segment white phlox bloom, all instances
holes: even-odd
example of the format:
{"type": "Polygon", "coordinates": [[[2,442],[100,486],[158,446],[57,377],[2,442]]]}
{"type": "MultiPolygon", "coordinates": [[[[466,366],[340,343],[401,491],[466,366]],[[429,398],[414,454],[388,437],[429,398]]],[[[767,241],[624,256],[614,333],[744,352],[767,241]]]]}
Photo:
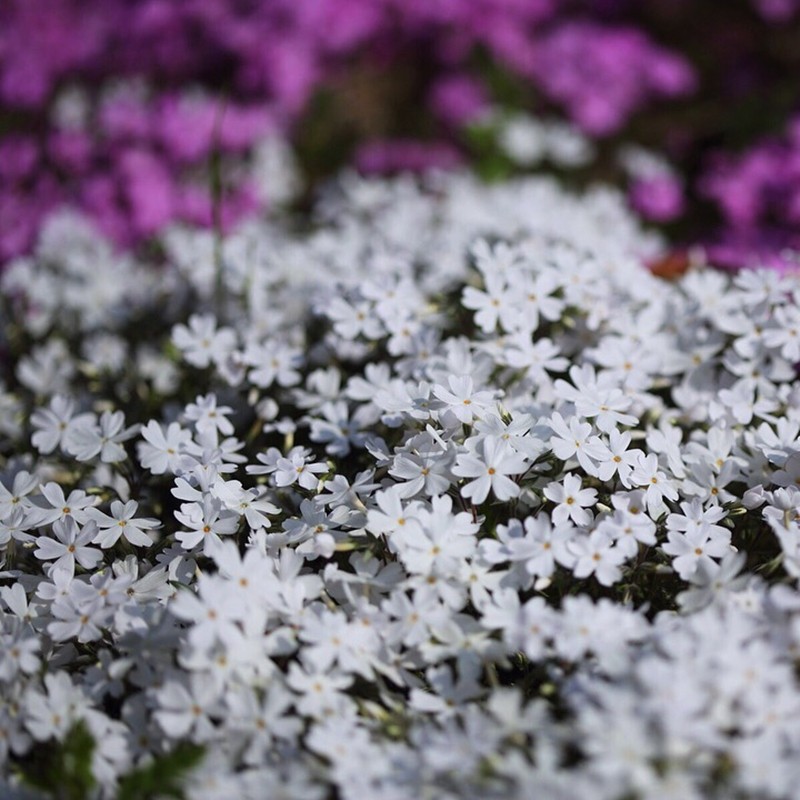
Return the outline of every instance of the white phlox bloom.
{"type": "Polygon", "coordinates": [[[586,526],[591,523],[593,516],[590,510],[595,505],[597,498],[597,491],[591,488],[583,489],[581,478],[573,473],[565,475],[562,483],[552,482],[544,490],[544,495],[547,499],[556,504],[551,514],[554,525],[560,525],[570,520],[577,526],[586,526]]]}
{"type": "Polygon", "coordinates": [[[110,515],[95,508],[89,509],[90,518],[97,524],[98,532],[94,542],[99,544],[103,549],[111,547],[123,536],[131,545],[149,547],[153,542],[153,538],[145,532],[160,528],[160,523],[157,519],[149,518],[137,518],[138,503],[133,500],[125,502],[117,500],[111,502],[110,515]]]}
{"type": "MultiPolygon", "coordinates": [[[[603,187],[570,194],[551,180],[523,177],[491,184],[454,171],[388,180],[350,173],[324,187],[312,216],[300,219],[279,204],[228,234],[177,226],[138,256],[124,255],[75,216],[53,218],[32,253],[4,264],[0,375],[0,796],[23,800],[22,784],[37,765],[84,764],[71,748],[91,736],[87,798],[114,800],[135,769],[169,777],[192,743],[203,748],[202,761],[179,779],[189,800],[278,797],[300,800],[435,797],[689,800],[793,797],[798,782],[800,691],[800,399],[797,274],[752,270],[730,276],[699,264],[669,283],[642,268],[664,245],[639,225],[620,194],[603,187]]],[[[142,101],[139,84],[100,92],[101,112],[142,101]]],[[[555,159],[557,137],[546,122],[536,151],[555,159]]]]}
{"type": "Polygon", "coordinates": [[[601,439],[593,433],[593,426],[587,422],[580,422],[577,417],[571,417],[568,422],[560,413],[556,412],[548,422],[554,434],[549,440],[549,444],[555,456],[565,462],[574,457],[588,475],[598,475],[598,469],[597,462],[603,460],[605,453],[601,439]]]}
{"type": "Polygon", "coordinates": [[[504,439],[486,436],[481,442],[480,455],[467,453],[459,454],[452,470],[455,476],[473,479],[461,487],[460,494],[478,504],[485,501],[491,491],[498,500],[503,501],[519,495],[521,487],[508,476],[523,474],[530,464],[524,457],[514,452],[504,439]]]}
{"type": "Polygon", "coordinates": [[[64,449],[79,461],[88,461],[99,455],[101,461],[107,463],[115,463],[123,460],[128,456],[122,443],[132,438],[139,430],[138,426],[123,427],[125,423],[125,416],[121,411],[113,412],[105,411],[100,417],[98,421],[86,419],[82,424],[73,424],[65,434],[63,444],[64,449]]]}
{"type": "Polygon", "coordinates": [[[461,376],[451,375],[448,379],[449,389],[437,385],[433,387],[432,394],[444,404],[444,414],[450,414],[460,422],[469,425],[477,418],[481,417],[493,404],[495,393],[487,390],[475,391],[472,377],[467,375],[461,376]]]}

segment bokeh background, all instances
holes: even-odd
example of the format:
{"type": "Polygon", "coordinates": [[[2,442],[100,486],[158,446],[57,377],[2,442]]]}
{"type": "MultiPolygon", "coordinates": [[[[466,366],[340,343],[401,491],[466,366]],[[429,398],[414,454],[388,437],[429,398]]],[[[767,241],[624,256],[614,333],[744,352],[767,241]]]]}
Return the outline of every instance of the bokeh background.
{"type": "Polygon", "coordinates": [[[518,173],[543,172],[577,187],[602,180],[618,186],[645,220],[662,230],[676,255],[701,245],[712,263],[726,268],[761,265],[793,270],[800,241],[800,2],[794,0],[262,0],[0,0],[0,263],[30,251],[47,216],[67,206],[82,211],[121,248],[145,248],[169,225],[188,223],[227,229],[275,204],[290,203],[301,210],[324,182],[345,167],[375,174],[470,167],[492,182],[518,173]]]}

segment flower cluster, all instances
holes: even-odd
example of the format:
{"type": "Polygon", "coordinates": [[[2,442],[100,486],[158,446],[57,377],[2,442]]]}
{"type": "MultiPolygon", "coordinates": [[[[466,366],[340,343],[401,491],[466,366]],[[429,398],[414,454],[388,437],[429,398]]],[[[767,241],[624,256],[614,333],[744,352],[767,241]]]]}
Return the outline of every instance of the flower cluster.
{"type": "Polygon", "coordinates": [[[253,224],[224,239],[194,229],[175,230],[161,242],[166,264],[117,261],[97,233],[65,216],[50,223],[34,256],[14,261],[1,278],[6,315],[0,423],[0,582],[0,750],[4,797],[27,797],[26,780],[81,732],[91,744],[84,797],[106,798],[190,742],[204,749],[203,762],[183,780],[186,798],[405,798],[411,797],[786,798],[798,781],[800,602],[800,383],[800,288],[794,279],[756,271],[732,277],[700,269],[669,285],[640,266],[660,248],[609,189],[571,196],[550,182],[529,179],[486,187],[464,174],[388,182],[347,176],[317,205],[315,229],[298,233],[292,220],[253,224]]]}
{"type": "Polygon", "coordinates": [[[789,119],[782,134],[754,142],[750,149],[738,154],[717,153],[702,179],[702,190],[717,206],[724,221],[724,227],[709,250],[716,263],[735,266],[742,263],[744,253],[745,265],[763,263],[779,269],[796,269],[796,252],[800,246],[797,230],[800,219],[800,191],[797,186],[800,175],[800,116],[789,119]]]}
{"type": "Polygon", "coordinates": [[[648,97],[679,97],[690,93],[694,87],[695,77],[691,67],[683,58],[663,48],[656,47],[643,31],[637,28],[615,27],[582,21],[566,22],[548,33],[539,44],[532,68],[546,93],[561,103],[569,114],[586,132],[596,136],[605,136],[618,130],[637,108],[644,106],[648,97]],[[598,82],[607,87],[605,92],[597,92],[598,82]]]}
{"type": "MultiPolygon", "coordinates": [[[[9,0],[0,35],[0,212],[7,221],[0,236],[0,262],[29,251],[46,216],[65,203],[82,208],[115,243],[130,248],[176,221],[226,226],[251,214],[273,200],[269,185],[260,193],[248,174],[265,134],[292,132],[318,90],[341,81],[351,139],[367,140],[355,160],[368,171],[453,165],[460,160],[452,144],[419,140],[386,127],[380,107],[393,104],[392,87],[378,80],[377,111],[369,109],[369,96],[353,101],[360,72],[381,74],[389,66],[399,74],[411,71],[421,48],[429,55],[431,76],[412,98],[415,117],[424,105],[436,137],[449,136],[487,108],[490,92],[485,78],[474,66],[476,51],[482,50],[504,69],[537,86],[549,100],[562,105],[571,118],[595,134],[618,130],[632,114],[655,99],[684,93],[691,88],[692,71],[685,59],[656,44],[646,32],[615,24],[576,22],[551,0],[458,2],[434,9],[427,0],[364,2],[357,0],[280,0],[257,4],[218,0],[190,0],[181,3],[87,0],[9,0]],[[380,121],[359,126],[354,105],[380,121]]],[[[334,121],[322,119],[326,144],[340,134],[334,121]]]]}
{"type": "Polygon", "coordinates": [[[283,199],[265,179],[276,165],[275,136],[283,136],[297,145],[306,189],[350,163],[369,175],[474,165],[490,178],[533,168],[559,173],[564,162],[587,164],[584,151],[575,159],[576,129],[595,144],[599,162],[578,180],[600,176],[628,188],[631,204],[647,221],[666,227],[677,248],[705,245],[716,267],[788,267],[797,248],[794,127],[798,112],[794,83],[799,0],[748,0],[740,3],[610,0],[457,0],[433,7],[427,0],[272,0],[266,4],[230,0],[7,0],[0,38],[0,216],[0,264],[31,250],[46,219],[64,205],[82,210],[117,246],[135,249],[177,222],[228,230],[283,199]],[[486,135],[474,136],[499,107],[504,117],[562,118],[545,145],[513,124],[486,147],[486,135]],[[628,145],[647,148],[657,155],[662,168],[635,175],[615,162],[628,145]]]}

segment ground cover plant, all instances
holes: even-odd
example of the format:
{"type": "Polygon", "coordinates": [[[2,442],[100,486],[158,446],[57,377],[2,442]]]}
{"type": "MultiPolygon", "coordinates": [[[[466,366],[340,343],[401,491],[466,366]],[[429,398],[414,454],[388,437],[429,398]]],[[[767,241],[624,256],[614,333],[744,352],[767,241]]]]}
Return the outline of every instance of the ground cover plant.
{"type": "Polygon", "coordinates": [[[672,284],[652,276],[641,264],[661,254],[662,242],[643,230],[616,191],[600,188],[576,196],[545,180],[528,178],[487,186],[465,173],[388,181],[345,175],[316,205],[311,222],[277,214],[227,235],[172,227],[146,260],[120,254],[84,219],[66,213],[48,222],[32,255],[11,261],[0,278],[4,308],[0,429],[0,604],[0,750],[4,798],[509,798],[789,798],[799,777],[800,511],[800,316],[797,278],[763,270],[721,275],[699,263],[672,284]]]}

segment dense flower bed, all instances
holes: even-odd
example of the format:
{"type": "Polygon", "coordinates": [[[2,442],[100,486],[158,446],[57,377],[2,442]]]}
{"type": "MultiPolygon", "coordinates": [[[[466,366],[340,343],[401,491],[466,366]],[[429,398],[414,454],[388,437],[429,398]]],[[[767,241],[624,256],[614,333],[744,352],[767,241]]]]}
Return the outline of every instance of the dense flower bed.
{"type": "Polygon", "coordinates": [[[5,797],[151,797],[185,784],[186,797],[399,798],[784,798],[793,794],[799,767],[800,527],[799,296],[797,280],[755,270],[733,278],[698,267],[673,284],[660,281],[641,267],[661,246],[626,213],[621,197],[602,188],[580,197],[531,178],[487,188],[464,174],[417,183],[346,178],[319,203],[311,229],[277,216],[223,239],[202,231],[175,228],[161,242],[162,263],[152,265],[115,255],[107,242],[76,217],[53,218],[32,257],[15,260],[1,277],[6,309],[0,399],[0,541],[5,562],[0,591],[0,743],[5,797]]]}

